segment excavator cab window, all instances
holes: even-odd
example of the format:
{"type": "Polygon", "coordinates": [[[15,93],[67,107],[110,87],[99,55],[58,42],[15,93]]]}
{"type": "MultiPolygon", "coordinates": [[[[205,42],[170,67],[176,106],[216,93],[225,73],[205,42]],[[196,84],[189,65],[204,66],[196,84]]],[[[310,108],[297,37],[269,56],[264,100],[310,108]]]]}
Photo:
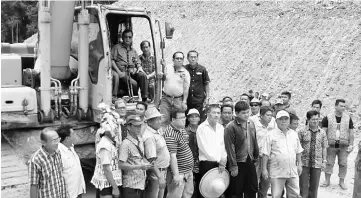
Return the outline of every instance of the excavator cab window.
{"type": "MultiPolygon", "coordinates": [[[[154,41],[152,35],[151,25],[149,19],[145,17],[141,16],[124,15],[120,14],[111,13],[107,15],[107,22],[109,30],[109,43],[113,56],[114,54],[114,48],[118,48],[123,42],[122,35],[125,30],[130,30],[133,32],[131,48],[132,47],[132,52],[136,51],[136,58],[133,52],[129,55],[132,56],[132,60],[129,60],[128,64],[131,65],[136,62],[141,65],[145,74],[144,77],[151,75],[156,69],[155,60],[156,62],[155,54],[154,41]],[[147,49],[141,48],[141,44],[147,46],[147,49]],[[143,53],[146,49],[148,54],[143,53]]],[[[143,83],[139,76],[131,74],[130,77],[133,78],[129,81],[122,80],[120,76],[118,87],[118,89],[113,80],[113,97],[121,97],[135,95],[144,98],[144,88],[147,89],[147,96],[148,100],[153,101],[155,96],[155,81],[154,77],[148,78],[147,83],[144,87],[143,83]],[[139,86],[131,86],[136,89],[138,90],[129,91],[130,87],[128,84],[132,84],[134,83],[139,86]]],[[[117,78],[117,75],[113,75],[113,78],[117,78]]],[[[121,65],[117,63],[118,67],[121,65]]],[[[113,72],[116,72],[113,68],[113,72]]]]}
{"type": "MultiPolygon", "coordinates": [[[[90,17],[89,30],[89,75],[90,79],[93,84],[97,84],[98,80],[98,74],[100,61],[104,58],[104,54],[103,41],[97,10],[93,9],[88,9],[90,17]]],[[[78,59],[78,49],[79,29],[77,17],[80,10],[76,10],[74,15],[73,30],[71,46],[71,55],[73,59],[78,59]]]]}

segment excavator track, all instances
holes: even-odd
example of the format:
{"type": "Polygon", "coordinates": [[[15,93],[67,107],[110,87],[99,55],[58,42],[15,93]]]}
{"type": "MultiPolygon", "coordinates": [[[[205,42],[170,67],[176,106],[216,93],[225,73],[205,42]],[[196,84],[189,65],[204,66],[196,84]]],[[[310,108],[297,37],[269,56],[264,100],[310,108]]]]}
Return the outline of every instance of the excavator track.
{"type": "Polygon", "coordinates": [[[20,159],[16,154],[15,150],[10,146],[6,140],[2,136],[1,141],[1,197],[12,198],[29,197],[29,179],[27,166],[20,159]]]}

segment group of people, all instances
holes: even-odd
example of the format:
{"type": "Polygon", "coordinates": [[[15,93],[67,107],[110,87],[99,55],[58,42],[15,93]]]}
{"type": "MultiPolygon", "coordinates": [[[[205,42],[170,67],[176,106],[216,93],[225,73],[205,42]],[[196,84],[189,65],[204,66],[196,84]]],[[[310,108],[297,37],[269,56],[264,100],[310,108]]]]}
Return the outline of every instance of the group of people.
{"type": "MultiPolygon", "coordinates": [[[[313,101],[306,115],[307,125],[298,127],[300,119],[291,103],[291,93],[286,91],[281,93],[272,104],[268,94],[256,95],[242,94],[239,101],[234,104],[232,97],[225,97],[220,104],[209,104],[209,76],[206,68],[198,63],[198,52],[193,50],[187,53],[188,64],[184,66],[184,53],[178,52],[173,53],[173,64],[166,67],[164,72],[151,77],[164,80],[164,86],[159,108],[148,106],[146,93],[142,94],[143,101],[136,104],[135,115],[127,115],[126,102],[118,98],[112,107],[102,103],[97,107],[102,110],[101,122],[95,138],[96,152],[96,165],[91,183],[95,186],[100,197],[122,197],[126,198],[157,197],[179,198],[196,197],[209,197],[201,186],[203,177],[210,171],[216,168],[220,174],[229,174],[229,180],[212,187],[215,192],[220,193],[218,197],[267,197],[267,190],[271,187],[272,197],[279,198],[284,194],[288,197],[316,197],[322,168],[325,173],[325,182],[321,185],[325,187],[329,186],[336,155],[339,163],[339,185],[341,189],[348,189],[344,181],[347,169],[347,156],[353,150],[354,136],[352,118],[345,112],[346,100],[338,99],[335,103],[335,111],[325,116],[321,114],[322,102],[318,100],[313,101]]],[[[79,161],[73,147],[73,130],[68,126],[62,126],[57,130],[46,128],[41,133],[42,147],[30,158],[29,165],[32,197],[79,197],[86,191],[79,161]]],[[[124,32],[123,39],[132,36],[131,32],[124,32]]],[[[122,62],[121,58],[114,63],[122,62]]],[[[149,43],[142,45],[148,47],[149,43]]]]}

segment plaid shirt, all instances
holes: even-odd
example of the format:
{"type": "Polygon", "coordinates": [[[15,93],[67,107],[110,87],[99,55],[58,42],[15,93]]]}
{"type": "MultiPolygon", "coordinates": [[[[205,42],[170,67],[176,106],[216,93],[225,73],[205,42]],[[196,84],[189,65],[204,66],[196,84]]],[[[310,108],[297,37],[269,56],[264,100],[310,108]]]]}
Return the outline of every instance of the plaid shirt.
{"type": "Polygon", "coordinates": [[[66,187],[65,181],[62,174],[62,161],[60,152],[58,150],[51,155],[42,148],[41,148],[33,154],[29,161],[29,165],[30,185],[38,185],[38,198],[67,198],[69,197],[67,192],[66,187]]]}

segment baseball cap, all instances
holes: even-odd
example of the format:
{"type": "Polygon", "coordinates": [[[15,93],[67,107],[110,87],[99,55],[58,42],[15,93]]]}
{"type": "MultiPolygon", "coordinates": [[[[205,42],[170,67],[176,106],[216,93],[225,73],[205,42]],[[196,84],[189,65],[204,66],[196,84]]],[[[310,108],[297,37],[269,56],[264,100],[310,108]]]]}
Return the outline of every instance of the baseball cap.
{"type": "Polygon", "coordinates": [[[278,112],[276,116],[276,119],[278,119],[282,117],[288,117],[289,118],[290,117],[288,112],[283,110],[282,110],[278,112]]]}
{"type": "Polygon", "coordinates": [[[143,124],[143,122],[139,116],[137,115],[131,115],[129,116],[128,116],[126,120],[126,124],[139,125],[143,124]]]}
{"type": "Polygon", "coordinates": [[[275,104],[283,104],[283,100],[281,98],[277,98],[275,104]]]}
{"type": "Polygon", "coordinates": [[[255,103],[260,104],[260,100],[256,98],[253,98],[250,103],[253,104],[251,103],[255,103]]]}
{"type": "Polygon", "coordinates": [[[192,114],[196,114],[200,116],[200,114],[198,110],[193,108],[194,109],[190,109],[187,115],[188,116],[192,114]]]}

